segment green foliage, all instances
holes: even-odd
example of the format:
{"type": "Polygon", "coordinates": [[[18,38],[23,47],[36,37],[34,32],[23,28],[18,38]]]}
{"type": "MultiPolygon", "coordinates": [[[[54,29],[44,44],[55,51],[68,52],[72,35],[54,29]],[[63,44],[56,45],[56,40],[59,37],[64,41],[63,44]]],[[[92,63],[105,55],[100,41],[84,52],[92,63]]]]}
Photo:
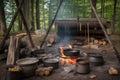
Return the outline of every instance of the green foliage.
{"type": "MultiPolygon", "coordinates": [[[[88,1],[90,0],[64,0],[59,12],[57,18],[77,18],[75,17],[80,16],[80,18],[90,18],[91,16],[91,10],[89,2],[88,1]]],[[[60,1],[61,0],[40,0],[40,24],[41,28],[46,29],[48,28],[48,26],[53,18],[55,14],[57,7],[60,1]]],[[[97,4],[96,9],[99,15],[99,16],[104,18],[109,19],[111,20],[113,16],[114,0],[97,0],[97,4]],[[105,1],[104,4],[101,3],[101,1],[105,1]],[[100,6],[103,5],[104,5],[105,6],[100,6]]],[[[15,5],[14,0],[5,0],[5,1],[6,21],[9,26],[9,24],[10,20],[11,22],[12,16],[13,16],[16,9],[15,5]]],[[[115,25],[116,27],[116,32],[120,32],[120,14],[119,16],[120,12],[120,0],[118,0],[117,7],[116,23],[115,25]]],[[[17,30],[18,26],[18,21],[16,21],[14,25],[15,26],[15,30],[17,30]]],[[[34,10],[34,15],[34,17],[36,13],[34,10]]],[[[34,8],[35,10],[35,3],[32,4],[34,4],[34,8]]]]}

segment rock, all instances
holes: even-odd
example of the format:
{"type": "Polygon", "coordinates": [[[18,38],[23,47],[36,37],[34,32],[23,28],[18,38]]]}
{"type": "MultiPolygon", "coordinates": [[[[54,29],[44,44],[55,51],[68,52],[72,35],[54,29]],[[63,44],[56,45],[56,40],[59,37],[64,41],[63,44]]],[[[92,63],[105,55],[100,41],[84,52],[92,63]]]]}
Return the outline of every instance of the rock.
{"type": "Polygon", "coordinates": [[[91,74],[89,77],[92,79],[96,78],[96,75],[95,74],[91,74]]]}

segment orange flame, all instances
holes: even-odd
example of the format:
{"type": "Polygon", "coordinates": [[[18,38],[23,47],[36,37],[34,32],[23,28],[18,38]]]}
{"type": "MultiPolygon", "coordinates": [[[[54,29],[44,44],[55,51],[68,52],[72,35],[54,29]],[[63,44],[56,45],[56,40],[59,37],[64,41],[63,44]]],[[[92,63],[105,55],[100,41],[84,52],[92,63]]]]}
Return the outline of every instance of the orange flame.
{"type": "MultiPolygon", "coordinates": [[[[76,62],[76,58],[74,57],[69,57],[65,55],[64,54],[63,47],[60,47],[60,56],[61,54],[60,63],[63,64],[75,64],[76,62]]],[[[67,46],[72,49],[72,46],[70,45],[67,46]]]]}
{"type": "Polygon", "coordinates": [[[68,46],[71,50],[72,49],[72,45],[68,44],[68,46]]]}

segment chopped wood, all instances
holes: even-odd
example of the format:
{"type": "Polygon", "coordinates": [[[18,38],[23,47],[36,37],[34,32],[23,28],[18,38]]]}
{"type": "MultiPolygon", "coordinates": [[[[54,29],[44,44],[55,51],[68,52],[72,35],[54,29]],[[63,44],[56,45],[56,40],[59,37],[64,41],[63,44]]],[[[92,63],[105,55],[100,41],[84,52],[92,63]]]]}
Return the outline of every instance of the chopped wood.
{"type": "Polygon", "coordinates": [[[20,38],[18,37],[16,37],[15,46],[15,60],[18,60],[19,58],[19,54],[20,42],[20,38]]]}
{"type": "Polygon", "coordinates": [[[108,71],[109,74],[112,75],[117,75],[119,73],[117,69],[113,67],[110,67],[108,71]]]}
{"type": "Polygon", "coordinates": [[[103,43],[103,41],[99,40],[99,44],[102,45],[103,43]]]}
{"type": "Polygon", "coordinates": [[[7,58],[7,63],[5,64],[9,65],[13,65],[15,62],[15,37],[14,36],[10,36],[10,41],[8,53],[7,58]]]}
{"type": "Polygon", "coordinates": [[[92,79],[96,78],[96,75],[95,74],[91,74],[89,77],[92,79]]]}
{"type": "Polygon", "coordinates": [[[82,24],[80,22],[80,31],[82,31],[82,24]]]}
{"type": "Polygon", "coordinates": [[[49,41],[52,45],[54,43],[55,39],[51,37],[50,37],[49,41]]]}
{"type": "Polygon", "coordinates": [[[36,75],[41,76],[48,76],[51,72],[53,69],[53,67],[41,67],[36,70],[36,75]]]}
{"type": "Polygon", "coordinates": [[[10,37],[10,42],[8,51],[7,60],[6,64],[9,65],[14,65],[15,62],[18,58],[19,60],[19,42],[20,38],[19,37],[11,36],[10,37]]]}
{"type": "Polygon", "coordinates": [[[22,37],[27,35],[27,33],[20,33],[15,36],[19,37],[22,37]]]}
{"type": "Polygon", "coordinates": [[[94,44],[98,44],[99,41],[98,40],[94,40],[94,44]]]}
{"type": "Polygon", "coordinates": [[[108,43],[105,41],[104,40],[102,44],[105,45],[108,43]]]}

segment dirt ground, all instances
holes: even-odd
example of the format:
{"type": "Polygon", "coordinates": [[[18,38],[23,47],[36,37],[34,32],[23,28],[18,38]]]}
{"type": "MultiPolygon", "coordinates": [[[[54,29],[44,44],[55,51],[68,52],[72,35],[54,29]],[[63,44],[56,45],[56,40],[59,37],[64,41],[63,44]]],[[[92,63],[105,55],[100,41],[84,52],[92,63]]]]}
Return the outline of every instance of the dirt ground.
{"type": "MultiPolygon", "coordinates": [[[[115,46],[119,53],[120,53],[120,35],[111,35],[109,36],[112,42],[115,46]]],[[[0,61],[0,80],[4,80],[5,72],[5,64],[4,66],[5,62],[5,59],[4,61],[0,61]]],[[[37,40],[36,37],[35,40],[37,40]]],[[[40,39],[39,36],[38,38],[40,39]]],[[[33,38],[33,40],[34,40],[34,39],[33,38]]]]}
{"type": "Polygon", "coordinates": [[[120,53],[120,35],[110,35],[110,38],[114,46],[115,46],[119,53],[120,53]]]}

